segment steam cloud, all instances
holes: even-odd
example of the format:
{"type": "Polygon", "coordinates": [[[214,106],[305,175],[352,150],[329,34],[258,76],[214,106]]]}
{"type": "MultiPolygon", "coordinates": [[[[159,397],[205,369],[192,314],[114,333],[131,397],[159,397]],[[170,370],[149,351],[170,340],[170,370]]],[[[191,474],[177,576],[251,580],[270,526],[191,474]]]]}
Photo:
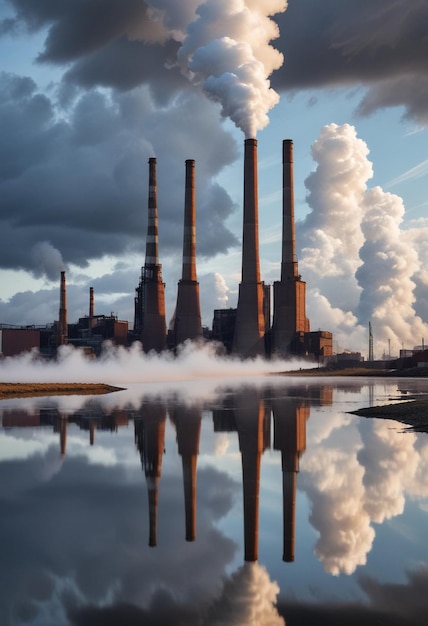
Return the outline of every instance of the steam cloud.
{"type": "Polygon", "coordinates": [[[178,53],[178,62],[194,84],[200,84],[209,97],[221,104],[223,116],[231,119],[244,133],[247,138],[252,138],[269,123],[267,112],[280,101],[278,94],[270,87],[269,76],[283,64],[283,55],[268,43],[279,36],[278,26],[269,17],[287,9],[287,0],[268,0],[262,3],[249,0],[209,0],[198,7],[196,20],[188,25],[187,34],[178,53]]]}
{"type": "Polygon", "coordinates": [[[44,276],[53,281],[58,281],[59,273],[65,268],[61,254],[50,242],[45,241],[36,243],[32,250],[32,255],[34,264],[33,268],[33,272],[36,277],[44,276]]]}
{"type": "MultiPolygon", "coordinates": [[[[309,290],[308,299],[309,316],[314,316],[321,327],[329,328],[333,325],[336,340],[341,347],[357,349],[368,342],[368,322],[372,323],[377,358],[388,352],[389,340],[396,356],[402,345],[410,349],[427,334],[428,327],[421,318],[427,318],[428,308],[420,301],[416,310],[416,289],[428,284],[423,262],[427,254],[426,242],[417,228],[404,230],[401,226],[404,213],[402,198],[384,191],[380,187],[368,188],[367,182],[373,175],[372,165],[368,158],[369,148],[357,135],[354,126],[331,124],[323,128],[311,151],[318,167],[306,178],[307,196],[311,211],[299,226],[300,267],[308,285],[317,285],[316,289],[309,290]]],[[[422,224],[422,230],[426,238],[427,228],[422,224]]]]}

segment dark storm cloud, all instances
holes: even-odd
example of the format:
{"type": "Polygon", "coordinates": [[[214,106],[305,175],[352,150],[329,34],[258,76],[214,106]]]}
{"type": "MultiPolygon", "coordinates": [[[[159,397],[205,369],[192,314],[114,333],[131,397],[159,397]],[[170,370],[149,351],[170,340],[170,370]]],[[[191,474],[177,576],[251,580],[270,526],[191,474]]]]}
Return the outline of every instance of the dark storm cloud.
{"type": "Polygon", "coordinates": [[[325,87],[362,85],[369,89],[359,109],[359,114],[368,114],[376,109],[391,106],[405,106],[407,116],[427,124],[428,46],[428,6],[425,0],[329,0],[289,0],[287,11],[275,17],[280,27],[281,39],[275,44],[285,55],[285,65],[272,76],[272,83],[275,89],[295,90],[325,87]]]}
{"type": "Polygon", "coordinates": [[[158,193],[163,202],[159,207],[159,224],[163,253],[179,251],[182,245],[184,194],[184,162],[187,157],[198,160],[198,227],[203,235],[199,247],[199,254],[209,257],[236,244],[236,239],[223,223],[234,208],[230,196],[212,180],[225,164],[234,160],[238,154],[235,143],[218,124],[216,107],[196,94],[181,94],[168,109],[156,109],[145,89],[108,96],[95,91],[84,93],[60,120],[53,102],[45,95],[40,95],[32,79],[2,74],[0,92],[0,129],[2,134],[0,176],[1,215],[0,264],[4,268],[19,267],[35,272],[31,249],[41,241],[47,241],[61,253],[65,264],[74,263],[84,267],[88,261],[109,254],[120,254],[131,251],[141,252],[146,226],[148,158],[154,155],[158,158],[158,193]]]}

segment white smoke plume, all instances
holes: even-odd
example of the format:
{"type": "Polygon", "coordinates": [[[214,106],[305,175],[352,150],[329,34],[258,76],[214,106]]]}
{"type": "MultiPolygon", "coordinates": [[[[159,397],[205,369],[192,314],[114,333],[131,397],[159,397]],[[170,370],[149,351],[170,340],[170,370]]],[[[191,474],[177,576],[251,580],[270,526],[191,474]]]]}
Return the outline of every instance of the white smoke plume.
{"type": "Polygon", "coordinates": [[[278,613],[276,607],[276,599],[279,592],[279,587],[276,582],[271,581],[265,568],[256,563],[246,563],[225,582],[221,595],[209,609],[206,622],[207,626],[285,626],[285,621],[278,613]]]}
{"type": "Polygon", "coordinates": [[[194,84],[200,84],[208,96],[221,104],[223,117],[228,117],[242,130],[247,138],[254,138],[258,132],[268,124],[268,111],[279,102],[279,95],[270,87],[269,76],[283,64],[283,55],[270,45],[270,41],[279,37],[279,29],[270,16],[286,11],[288,0],[268,0],[261,2],[254,0],[208,0],[196,8],[197,18],[187,27],[187,34],[178,53],[178,61],[183,71],[194,84]]]}
{"type": "Polygon", "coordinates": [[[411,229],[404,230],[402,226],[404,210],[402,199],[377,187],[370,189],[367,184],[373,173],[367,145],[357,136],[355,128],[349,125],[330,124],[322,129],[312,151],[317,167],[306,180],[311,211],[302,223],[298,224],[301,253],[300,267],[307,284],[317,286],[308,292],[308,316],[317,319],[317,324],[328,329],[332,325],[336,341],[341,348],[361,349],[362,342],[368,343],[368,325],[371,320],[374,337],[375,357],[380,358],[389,345],[393,345],[393,354],[398,355],[400,347],[413,348],[427,332],[428,326],[422,321],[421,314],[428,313],[428,309],[416,311],[416,288],[426,284],[422,261],[427,255],[427,241],[411,229]]]}
{"type": "Polygon", "coordinates": [[[103,354],[96,360],[88,360],[80,350],[70,345],[61,346],[57,360],[45,362],[39,360],[37,352],[21,354],[15,357],[6,357],[0,363],[0,379],[4,382],[86,382],[114,384],[146,383],[153,384],[158,383],[216,379],[254,379],[272,373],[277,373],[298,368],[302,366],[309,367],[307,362],[276,360],[266,360],[262,358],[243,360],[237,357],[218,356],[215,343],[200,344],[189,342],[184,343],[176,356],[170,353],[143,353],[140,342],[136,342],[129,348],[117,347],[105,342],[103,354]]]}
{"type": "Polygon", "coordinates": [[[57,281],[60,272],[65,269],[65,268],[61,253],[48,241],[41,241],[34,245],[31,252],[33,263],[33,274],[37,277],[42,277],[44,276],[53,281],[57,281]]]}

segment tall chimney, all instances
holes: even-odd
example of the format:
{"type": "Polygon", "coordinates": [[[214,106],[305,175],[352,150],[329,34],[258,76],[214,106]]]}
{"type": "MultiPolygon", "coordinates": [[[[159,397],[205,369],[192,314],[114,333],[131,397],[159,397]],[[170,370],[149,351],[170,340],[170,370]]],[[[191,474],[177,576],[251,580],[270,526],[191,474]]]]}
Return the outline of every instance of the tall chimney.
{"type": "Polygon", "coordinates": [[[162,280],[162,267],[159,263],[158,252],[158,218],[157,195],[156,164],[156,159],[152,157],[149,161],[148,221],[147,230],[145,264],[142,269],[141,286],[142,306],[141,329],[141,339],[144,351],[148,352],[152,350],[159,352],[166,348],[165,285],[162,280]]]}
{"type": "Polygon", "coordinates": [[[68,335],[67,303],[66,296],[66,280],[65,271],[61,271],[60,280],[60,295],[59,318],[58,325],[57,346],[63,345],[67,343],[68,335]]]}
{"type": "Polygon", "coordinates": [[[309,320],[306,316],[306,283],[302,281],[298,271],[298,265],[296,252],[294,202],[293,141],[288,139],[283,141],[283,192],[282,211],[283,215],[282,242],[281,280],[274,283],[274,306],[272,330],[272,352],[280,355],[297,354],[301,351],[298,347],[302,345],[302,335],[310,330],[309,320]]]}
{"type": "Polygon", "coordinates": [[[196,270],[196,211],[195,188],[195,160],[186,160],[184,223],[183,248],[182,277],[178,284],[177,302],[173,320],[173,329],[174,345],[177,346],[188,339],[195,340],[202,338],[202,328],[200,308],[199,289],[196,270]]]}
{"type": "Polygon", "coordinates": [[[252,356],[265,353],[264,340],[265,323],[263,309],[263,284],[260,280],[258,224],[258,186],[257,163],[257,139],[245,139],[244,168],[244,195],[243,218],[242,267],[242,280],[239,286],[239,293],[233,345],[233,352],[246,356],[252,356]]]}
{"type": "Polygon", "coordinates": [[[89,308],[89,317],[91,320],[94,316],[94,288],[90,286],[89,308]]]}

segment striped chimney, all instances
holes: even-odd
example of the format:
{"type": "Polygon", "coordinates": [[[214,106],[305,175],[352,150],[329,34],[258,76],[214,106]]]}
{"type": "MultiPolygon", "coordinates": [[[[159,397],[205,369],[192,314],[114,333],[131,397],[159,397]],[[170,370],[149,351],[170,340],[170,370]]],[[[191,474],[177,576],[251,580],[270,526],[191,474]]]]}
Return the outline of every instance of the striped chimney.
{"type": "Polygon", "coordinates": [[[57,346],[67,343],[68,333],[67,301],[66,296],[66,275],[65,271],[61,271],[60,284],[60,302],[59,311],[58,334],[57,346]]]}
{"type": "Polygon", "coordinates": [[[182,280],[193,281],[197,281],[196,266],[196,205],[195,182],[195,160],[188,159],[185,163],[186,168],[185,181],[185,194],[183,251],[182,274],[182,280]]]}
{"type": "Polygon", "coordinates": [[[149,181],[148,204],[148,220],[146,244],[146,250],[145,265],[158,265],[158,219],[157,196],[156,162],[156,158],[153,157],[149,159],[149,181]]]}

